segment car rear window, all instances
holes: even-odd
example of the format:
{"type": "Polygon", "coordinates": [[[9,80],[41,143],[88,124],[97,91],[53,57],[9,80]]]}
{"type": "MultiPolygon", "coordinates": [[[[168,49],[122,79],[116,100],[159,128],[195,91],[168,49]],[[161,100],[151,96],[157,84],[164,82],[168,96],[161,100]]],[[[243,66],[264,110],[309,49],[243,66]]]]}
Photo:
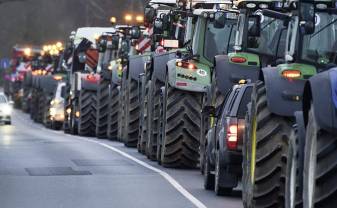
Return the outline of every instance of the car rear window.
{"type": "Polygon", "coordinates": [[[244,119],[245,117],[245,115],[247,111],[247,105],[250,101],[251,99],[252,87],[250,86],[248,87],[247,87],[244,93],[242,98],[238,109],[238,113],[237,115],[239,119],[244,119]]]}

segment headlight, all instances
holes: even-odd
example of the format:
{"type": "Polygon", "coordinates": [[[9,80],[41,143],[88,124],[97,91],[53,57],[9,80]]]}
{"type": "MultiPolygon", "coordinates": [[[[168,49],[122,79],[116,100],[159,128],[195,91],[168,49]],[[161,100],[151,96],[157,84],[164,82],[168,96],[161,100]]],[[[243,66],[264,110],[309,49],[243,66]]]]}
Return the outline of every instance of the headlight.
{"type": "Polygon", "coordinates": [[[9,106],[4,106],[3,111],[4,114],[6,115],[10,115],[12,112],[12,108],[9,106]]]}

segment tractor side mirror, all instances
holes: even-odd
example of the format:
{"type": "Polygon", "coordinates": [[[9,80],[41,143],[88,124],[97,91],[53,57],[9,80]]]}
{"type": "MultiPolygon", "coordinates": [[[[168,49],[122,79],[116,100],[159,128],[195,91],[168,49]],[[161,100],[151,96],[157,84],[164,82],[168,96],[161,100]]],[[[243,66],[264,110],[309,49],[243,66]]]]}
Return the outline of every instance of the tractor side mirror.
{"type": "Polygon", "coordinates": [[[131,39],[139,39],[141,35],[141,32],[140,27],[136,26],[133,26],[131,29],[130,33],[131,37],[131,39]]]}
{"type": "Polygon", "coordinates": [[[226,14],[224,12],[220,11],[219,11],[215,13],[214,20],[214,27],[220,29],[225,27],[226,18],[226,14]]]}
{"type": "Polygon", "coordinates": [[[202,115],[206,117],[216,117],[216,108],[213,106],[205,106],[202,110],[202,115]]]}
{"type": "Polygon", "coordinates": [[[258,37],[260,36],[261,20],[261,16],[259,15],[250,15],[248,21],[249,25],[248,28],[248,35],[251,37],[258,37]]]}
{"type": "Polygon", "coordinates": [[[98,46],[98,50],[100,53],[104,53],[106,51],[107,47],[107,40],[105,38],[101,38],[98,43],[99,47],[98,46]]]}
{"type": "Polygon", "coordinates": [[[315,24],[316,20],[315,15],[315,7],[314,2],[304,2],[300,1],[299,6],[299,15],[301,32],[304,34],[313,34],[315,30],[315,24]]]}
{"type": "Polygon", "coordinates": [[[146,25],[147,23],[147,25],[152,23],[153,20],[156,16],[156,11],[153,7],[149,6],[147,7],[145,7],[144,14],[144,21],[146,25]]]}
{"type": "Polygon", "coordinates": [[[163,23],[162,19],[157,18],[154,23],[154,34],[161,34],[163,30],[163,23]]]}

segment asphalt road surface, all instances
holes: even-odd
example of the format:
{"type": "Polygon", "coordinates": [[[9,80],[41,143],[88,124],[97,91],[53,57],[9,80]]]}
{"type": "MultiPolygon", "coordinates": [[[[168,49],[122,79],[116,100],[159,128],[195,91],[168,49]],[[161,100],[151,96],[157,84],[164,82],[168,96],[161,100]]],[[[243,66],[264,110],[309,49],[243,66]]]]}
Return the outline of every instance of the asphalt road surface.
{"type": "Polygon", "coordinates": [[[139,208],[206,208],[238,208],[242,207],[240,192],[236,192],[230,197],[218,197],[212,192],[203,189],[203,178],[198,170],[179,170],[162,168],[154,162],[149,161],[134,149],[124,147],[121,143],[105,140],[66,135],[62,132],[52,131],[32,122],[26,114],[16,111],[13,116],[13,126],[0,126],[0,208],[7,208],[139,208]]]}

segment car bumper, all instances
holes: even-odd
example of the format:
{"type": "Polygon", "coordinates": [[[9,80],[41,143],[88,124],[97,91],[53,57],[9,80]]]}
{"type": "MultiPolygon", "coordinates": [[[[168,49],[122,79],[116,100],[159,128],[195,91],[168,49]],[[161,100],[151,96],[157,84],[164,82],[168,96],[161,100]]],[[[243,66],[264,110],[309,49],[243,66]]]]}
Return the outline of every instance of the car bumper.
{"type": "Polygon", "coordinates": [[[0,121],[2,122],[6,122],[11,121],[11,116],[9,115],[0,115],[0,121]]]}
{"type": "Polygon", "coordinates": [[[237,174],[241,175],[242,173],[242,163],[243,159],[242,154],[241,152],[231,151],[223,151],[221,155],[221,162],[220,166],[226,169],[228,172],[237,174]]]}

